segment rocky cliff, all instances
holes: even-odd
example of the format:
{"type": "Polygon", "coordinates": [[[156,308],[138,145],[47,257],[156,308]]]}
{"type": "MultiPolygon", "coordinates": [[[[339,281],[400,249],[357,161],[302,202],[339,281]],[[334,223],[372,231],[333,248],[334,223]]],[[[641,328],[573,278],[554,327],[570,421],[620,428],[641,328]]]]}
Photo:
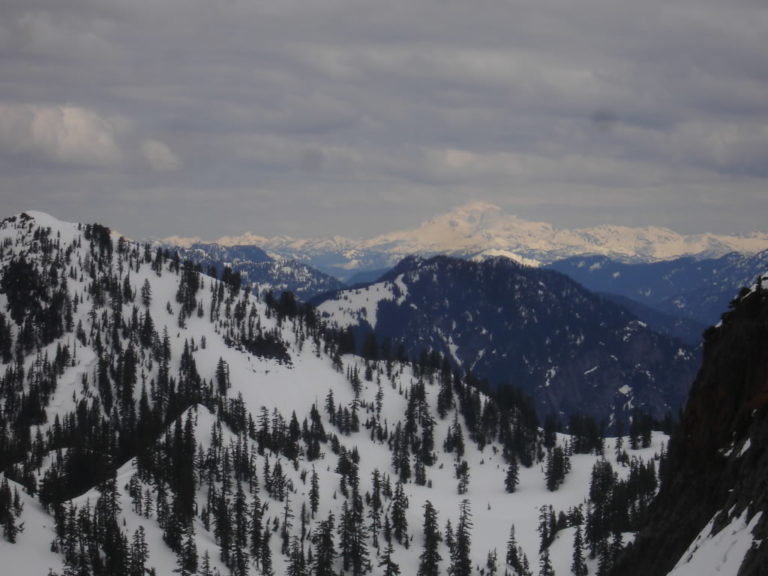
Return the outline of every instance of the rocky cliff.
{"type": "Polygon", "coordinates": [[[686,574],[699,565],[707,574],[720,571],[741,576],[755,576],[768,573],[768,546],[761,545],[768,533],[768,432],[768,290],[760,279],[752,289],[742,291],[718,326],[706,331],[702,366],[694,383],[679,428],[671,440],[661,488],[653,507],[647,526],[620,559],[613,573],[623,575],[686,574]]]}

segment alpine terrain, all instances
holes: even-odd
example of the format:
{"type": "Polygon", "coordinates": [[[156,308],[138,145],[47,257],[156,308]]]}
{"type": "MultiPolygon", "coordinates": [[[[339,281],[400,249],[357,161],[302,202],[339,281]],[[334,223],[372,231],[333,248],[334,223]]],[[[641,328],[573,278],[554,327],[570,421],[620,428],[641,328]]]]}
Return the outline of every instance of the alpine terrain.
{"type": "MultiPolygon", "coordinates": [[[[572,415],[569,435],[558,434],[553,426],[540,427],[531,402],[521,391],[488,397],[438,353],[415,361],[400,358],[382,344],[355,355],[347,333],[335,329],[287,293],[276,297],[246,288],[238,274],[227,267],[214,277],[201,274],[201,266],[168,249],[128,241],[101,224],[67,224],[42,213],[26,212],[3,220],[0,226],[0,548],[4,573],[19,575],[266,575],[399,574],[438,575],[607,573],[643,521],[655,491],[668,437],[651,430],[649,420],[634,421],[628,436],[605,440],[590,417],[572,415]]],[[[556,299],[576,285],[542,283],[538,289],[556,299]]],[[[623,326],[628,339],[648,339],[642,327],[629,321],[623,326]]],[[[558,338],[579,339],[575,326],[558,338]]]]}

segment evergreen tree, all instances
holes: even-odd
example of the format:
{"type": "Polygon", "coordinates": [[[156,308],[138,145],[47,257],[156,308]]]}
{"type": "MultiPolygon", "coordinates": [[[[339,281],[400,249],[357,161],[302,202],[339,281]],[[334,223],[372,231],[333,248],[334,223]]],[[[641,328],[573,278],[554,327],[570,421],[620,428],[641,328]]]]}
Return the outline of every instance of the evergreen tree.
{"type": "Polygon", "coordinates": [[[519,482],[519,467],[516,458],[513,456],[508,466],[505,478],[505,488],[506,492],[511,493],[515,492],[517,486],[519,482]]]}
{"type": "MultiPolygon", "coordinates": [[[[207,549],[206,549],[203,555],[199,572],[199,576],[213,576],[213,571],[211,567],[210,555],[207,549]]],[[[143,572],[141,575],[135,575],[138,576],[143,576],[143,572]]]]}
{"type": "Polygon", "coordinates": [[[552,534],[550,520],[551,506],[541,505],[539,512],[539,522],[537,528],[538,534],[539,532],[540,542],[539,550],[540,552],[548,547],[554,535],[552,534]]]}
{"type": "Polygon", "coordinates": [[[142,304],[146,307],[144,308],[149,308],[152,300],[152,293],[151,286],[148,279],[145,279],[141,289],[141,296],[142,304]]]}
{"type": "Polygon", "coordinates": [[[465,494],[468,490],[470,478],[469,466],[467,461],[462,459],[455,464],[455,475],[458,480],[457,487],[457,491],[459,495],[465,494]]]}
{"type": "Polygon", "coordinates": [[[250,528],[250,540],[249,544],[252,557],[257,567],[260,565],[262,548],[262,543],[264,538],[263,515],[264,509],[259,498],[258,494],[255,493],[251,507],[250,528]]]}
{"type": "Polygon", "coordinates": [[[129,576],[144,576],[146,562],[149,556],[149,552],[146,540],[146,535],[143,526],[139,526],[133,535],[130,552],[129,561],[129,576]]]}
{"type": "Polygon", "coordinates": [[[261,562],[261,574],[264,576],[274,576],[274,571],[272,565],[272,559],[271,548],[269,543],[271,532],[266,532],[262,541],[260,558],[261,562]]]}
{"type": "Polygon", "coordinates": [[[431,502],[427,500],[424,506],[424,521],[423,525],[424,541],[424,549],[420,556],[420,561],[418,571],[418,576],[439,576],[439,564],[442,558],[439,552],[439,543],[441,539],[438,523],[437,512],[431,502]]]}
{"type": "Polygon", "coordinates": [[[334,560],[336,553],[334,538],[334,518],[331,512],[327,519],[319,523],[313,536],[314,549],[315,551],[314,555],[313,576],[336,576],[333,567],[334,560]]]}
{"type": "Polygon", "coordinates": [[[510,528],[510,534],[507,542],[506,555],[506,564],[514,569],[518,574],[520,570],[520,560],[518,554],[518,546],[516,540],[514,523],[510,528]]]}
{"type": "Polygon", "coordinates": [[[178,557],[178,563],[181,575],[193,575],[197,572],[198,566],[198,560],[195,533],[191,523],[186,530],[183,538],[182,549],[178,557]]]}
{"type": "Polygon", "coordinates": [[[302,545],[297,537],[293,536],[291,540],[290,550],[287,571],[287,576],[308,576],[307,568],[307,564],[302,545]]]}
{"type": "Polygon", "coordinates": [[[372,474],[371,490],[371,494],[369,503],[370,507],[368,515],[370,519],[370,532],[372,540],[374,546],[378,549],[378,534],[381,527],[381,512],[382,506],[380,472],[375,468],[372,474]]]}
{"type": "Polygon", "coordinates": [[[550,491],[554,491],[558,489],[564,480],[567,473],[570,467],[570,462],[562,447],[556,446],[549,451],[547,456],[545,476],[547,489],[550,491]]]}
{"type": "Polygon", "coordinates": [[[460,505],[460,515],[455,534],[455,545],[451,557],[451,565],[450,572],[452,576],[471,576],[472,572],[471,549],[471,532],[472,526],[470,503],[465,498],[460,505]]]}
{"type": "Polygon", "coordinates": [[[404,491],[402,482],[398,482],[396,485],[392,503],[391,505],[392,527],[396,540],[401,544],[407,545],[408,534],[407,533],[408,526],[406,512],[408,505],[408,499],[404,491]]]}
{"type": "Polygon", "coordinates": [[[455,547],[455,537],[453,528],[450,519],[446,520],[445,533],[445,542],[452,557],[455,547]]]}
{"type": "Polygon", "coordinates": [[[379,567],[385,567],[382,576],[400,576],[400,567],[392,558],[394,551],[391,541],[388,543],[383,555],[379,563],[379,567]]]}
{"type": "Polygon", "coordinates": [[[320,493],[319,495],[319,477],[316,470],[313,465],[312,471],[309,497],[310,501],[310,505],[313,519],[318,510],[320,493]]]}
{"type": "Polygon", "coordinates": [[[488,552],[486,563],[487,574],[490,576],[496,576],[498,569],[498,565],[497,554],[496,549],[488,552]]]}
{"type": "Polygon", "coordinates": [[[540,553],[539,572],[539,576],[555,576],[554,570],[552,566],[548,548],[544,548],[540,553]]]}
{"type": "Polygon", "coordinates": [[[584,556],[582,531],[580,525],[577,525],[573,543],[573,553],[572,557],[571,570],[574,576],[587,576],[588,572],[584,556]]]}

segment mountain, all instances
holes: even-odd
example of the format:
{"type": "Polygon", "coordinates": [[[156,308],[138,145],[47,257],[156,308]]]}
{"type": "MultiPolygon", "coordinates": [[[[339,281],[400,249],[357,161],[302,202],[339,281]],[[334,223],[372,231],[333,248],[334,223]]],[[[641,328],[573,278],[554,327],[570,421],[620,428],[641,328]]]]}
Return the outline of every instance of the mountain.
{"type": "Polygon", "coordinates": [[[377,360],[348,353],[346,336],[325,325],[312,310],[289,297],[267,299],[239,288],[237,275],[203,276],[195,263],[150,245],[131,242],[101,224],[68,224],[36,211],[7,218],[0,223],[0,454],[0,554],[5,569],[16,575],[109,575],[386,574],[405,573],[475,575],[479,572],[529,574],[535,564],[564,575],[575,560],[580,574],[610,565],[622,542],[609,545],[611,531],[626,535],[638,529],[655,488],[666,437],[638,421],[626,439],[603,439],[594,423],[574,420],[570,436],[542,430],[524,395],[488,396],[440,363],[403,362],[388,356],[377,360]],[[596,559],[586,558],[589,549],[599,550],[596,559]]]}
{"type": "Polygon", "coordinates": [[[552,263],[547,267],[568,275],[591,290],[624,296],[671,316],[687,319],[706,325],[714,324],[741,288],[751,283],[755,277],[768,267],[768,250],[750,255],[731,253],[718,258],[696,259],[689,257],[654,263],[624,263],[599,256],[570,258],[552,263]]]}
{"type": "Polygon", "coordinates": [[[363,288],[340,291],[317,306],[320,315],[339,328],[354,327],[361,342],[370,331],[381,342],[391,342],[392,349],[401,346],[414,357],[422,350],[435,351],[450,359],[454,366],[488,380],[493,388],[513,384],[532,396],[539,414],[571,415],[579,412],[607,422],[638,407],[661,419],[668,412],[675,413],[682,406],[695,371],[697,355],[679,341],[654,332],[625,309],[585,289],[572,280],[557,272],[520,266],[503,257],[474,262],[442,256],[426,259],[408,257],[378,282],[363,288]]]}
{"type": "Polygon", "coordinates": [[[608,293],[600,293],[601,296],[626,309],[647,325],[654,331],[679,339],[690,347],[698,347],[701,343],[703,333],[707,325],[698,321],[665,313],[627,297],[608,293]]]}
{"type": "Polygon", "coordinates": [[[373,283],[390,270],[390,268],[383,268],[367,271],[359,272],[348,278],[346,282],[348,286],[353,286],[373,283]]]}
{"type": "Polygon", "coordinates": [[[709,329],[705,335],[703,364],[693,385],[680,427],[671,439],[660,492],[653,505],[650,520],[635,542],[620,560],[615,573],[624,576],[659,574],[679,576],[686,574],[716,573],[754,576],[765,574],[768,567],[768,548],[763,545],[768,528],[768,504],[765,488],[768,477],[768,460],[765,453],[768,439],[768,293],[764,287],[768,274],[741,293],[718,327],[709,329]]]}
{"type": "MultiPolygon", "coordinates": [[[[337,236],[325,239],[302,239],[283,236],[269,238],[250,234],[219,238],[218,243],[226,245],[257,245],[272,253],[299,260],[344,280],[356,272],[390,267],[406,256],[418,254],[424,256],[440,254],[467,257],[483,254],[497,255],[503,253],[527,265],[547,263],[577,255],[601,255],[624,262],[651,262],[693,255],[699,258],[721,256],[729,252],[752,253],[768,249],[768,233],[754,233],[748,236],[729,236],[709,234],[683,235],[662,227],[635,228],[620,226],[603,226],[579,229],[559,229],[548,223],[528,221],[506,213],[497,206],[482,202],[472,202],[423,222],[414,229],[396,231],[371,238],[356,240],[337,236]]],[[[173,238],[174,243],[191,243],[193,239],[173,238]]]]}
{"type": "Polygon", "coordinates": [[[341,289],[345,285],[337,279],[296,260],[278,256],[270,256],[259,247],[250,245],[225,246],[217,244],[195,243],[186,248],[179,248],[181,257],[189,259],[200,264],[206,271],[213,267],[220,277],[225,266],[240,274],[246,284],[262,292],[271,290],[278,295],[284,291],[289,291],[302,301],[306,301],[320,294],[341,289]]]}

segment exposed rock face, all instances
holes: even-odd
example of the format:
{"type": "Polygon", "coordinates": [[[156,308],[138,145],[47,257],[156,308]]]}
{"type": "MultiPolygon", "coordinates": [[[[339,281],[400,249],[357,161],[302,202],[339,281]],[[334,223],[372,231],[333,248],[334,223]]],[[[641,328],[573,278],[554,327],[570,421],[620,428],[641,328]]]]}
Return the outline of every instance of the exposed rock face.
{"type": "Polygon", "coordinates": [[[711,534],[715,534],[734,519],[745,513],[747,521],[755,519],[753,534],[756,543],[747,553],[739,571],[739,576],[755,576],[768,573],[768,546],[758,544],[768,533],[768,417],[768,291],[759,284],[750,291],[744,291],[724,316],[721,325],[706,332],[702,366],[692,388],[680,427],[672,437],[660,492],[653,506],[647,527],[639,534],[635,544],[624,553],[613,573],[622,576],[666,574],[676,565],[699,533],[712,521],[711,534]]]}

